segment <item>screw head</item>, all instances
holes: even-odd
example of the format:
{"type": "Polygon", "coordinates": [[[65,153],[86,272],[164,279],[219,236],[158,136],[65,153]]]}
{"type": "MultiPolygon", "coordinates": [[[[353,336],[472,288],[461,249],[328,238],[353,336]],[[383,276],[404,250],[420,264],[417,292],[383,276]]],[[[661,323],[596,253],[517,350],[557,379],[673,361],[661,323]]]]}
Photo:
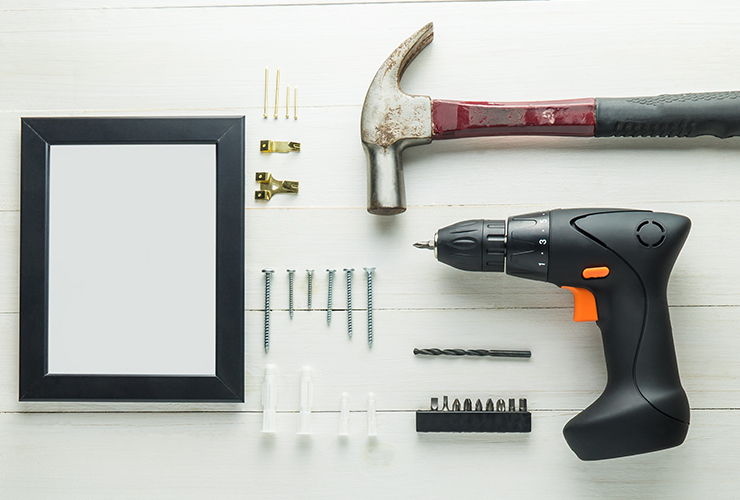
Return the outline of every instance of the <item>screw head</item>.
{"type": "Polygon", "coordinates": [[[377,269],[374,267],[370,267],[372,268],[364,268],[364,269],[368,275],[372,275],[375,269],[377,269]]]}
{"type": "Polygon", "coordinates": [[[287,272],[290,273],[294,273],[296,272],[295,269],[287,269],[287,272]]]}
{"type": "Polygon", "coordinates": [[[264,273],[272,273],[276,272],[272,269],[266,268],[261,271],[264,273]]]}
{"type": "Polygon", "coordinates": [[[327,269],[327,272],[331,273],[335,273],[336,271],[336,269],[327,269]]]}
{"type": "Polygon", "coordinates": [[[356,270],[353,268],[344,268],[344,271],[347,272],[352,272],[356,270]]]}

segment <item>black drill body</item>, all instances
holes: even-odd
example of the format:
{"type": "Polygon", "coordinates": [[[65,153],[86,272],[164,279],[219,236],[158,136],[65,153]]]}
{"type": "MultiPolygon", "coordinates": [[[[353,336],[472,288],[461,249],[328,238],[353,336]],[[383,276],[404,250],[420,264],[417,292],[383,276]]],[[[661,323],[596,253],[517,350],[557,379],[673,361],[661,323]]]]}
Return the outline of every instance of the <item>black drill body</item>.
{"type": "Polygon", "coordinates": [[[462,222],[439,230],[433,244],[438,260],[460,269],[474,271],[505,271],[512,276],[549,282],[558,286],[571,288],[576,298],[576,317],[584,302],[578,298],[595,299],[594,317],[602,333],[608,376],[605,391],[593,404],[570,421],[563,430],[567,443],[582,460],[594,460],[645,453],[680,445],[684,440],[689,426],[689,404],[679,378],[666,295],[667,283],[674,264],[690,230],[691,223],[688,218],[676,214],[616,209],[568,209],[533,213],[508,218],[508,222],[479,220],[462,222]]]}

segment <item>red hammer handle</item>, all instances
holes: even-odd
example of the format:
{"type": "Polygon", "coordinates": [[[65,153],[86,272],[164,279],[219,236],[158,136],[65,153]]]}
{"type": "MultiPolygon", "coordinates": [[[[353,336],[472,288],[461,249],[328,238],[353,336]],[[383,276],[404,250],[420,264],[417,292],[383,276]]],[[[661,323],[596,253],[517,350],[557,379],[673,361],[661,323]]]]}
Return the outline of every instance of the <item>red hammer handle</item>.
{"type": "Polygon", "coordinates": [[[589,137],[595,136],[595,98],[584,99],[532,102],[510,102],[506,103],[436,100],[432,100],[433,140],[469,137],[519,135],[566,136],[589,137]]]}

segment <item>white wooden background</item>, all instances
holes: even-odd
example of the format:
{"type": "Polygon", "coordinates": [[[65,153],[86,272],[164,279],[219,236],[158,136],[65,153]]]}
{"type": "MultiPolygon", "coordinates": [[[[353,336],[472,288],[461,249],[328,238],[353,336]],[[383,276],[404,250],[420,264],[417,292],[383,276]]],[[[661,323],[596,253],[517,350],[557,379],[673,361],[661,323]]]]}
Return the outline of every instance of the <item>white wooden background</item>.
{"type": "Polygon", "coordinates": [[[736,214],[740,206],[740,140],[499,138],[443,141],[405,152],[408,213],[390,219],[365,213],[365,160],[359,137],[359,117],[366,89],[380,64],[400,42],[428,21],[435,21],[435,40],[408,69],[404,89],[442,99],[520,100],[740,90],[740,5],[733,1],[607,2],[454,2],[290,0],[1,0],[0,5],[0,499],[175,498],[369,498],[466,497],[604,499],[641,498],[738,498],[740,455],[740,297],[736,214]],[[17,402],[20,116],[131,115],[207,115],[247,114],[246,400],[244,404],[102,404],[17,402]],[[466,218],[501,218],[531,210],[578,206],[618,206],[670,211],[688,215],[695,224],[669,285],[669,300],[682,379],[693,408],[688,441],[674,450],[596,463],[579,462],[560,435],[564,424],[599,395],[606,380],[599,333],[594,323],[573,323],[571,294],[553,286],[496,275],[466,274],[447,267],[410,245],[445,225],[466,218]],[[533,433],[526,435],[417,435],[413,412],[444,393],[452,397],[527,397],[533,413],[533,433]],[[333,324],[327,328],[324,310],[305,311],[305,268],[316,268],[315,307],[325,308],[327,268],[376,266],[375,346],[366,348],[363,273],[355,273],[355,339],[346,338],[343,277],[338,274],[333,324]],[[262,119],[263,69],[282,67],[282,84],[299,85],[299,119],[262,119]],[[531,348],[532,360],[415,359],[412,348],[427,347],[531,348]],[[279,366],[278,433],[273,437],[261,435],[260,385],[266,362],[279,366]],[[297,437],[298,381],[302,365],[314,367],[314,436],[297,437]],[[266,205],[252,200],[255,170],[301,182],[299,196],[278,195],[266,205]],[[262,351],[263,266],[276,268],[271,352],[262,351]],[[264,156],[257,151],[259,139],[301,141],[301,154],[264,156]],[[379,438],[367,439],[364,406],[369,391],[377,394],[379,438]],[[337,438],[340,393],[348,390],[352,410],[348,440],[337,438]],[[295,320],[287,320],[287,267],[297,268],[295,320]]]}

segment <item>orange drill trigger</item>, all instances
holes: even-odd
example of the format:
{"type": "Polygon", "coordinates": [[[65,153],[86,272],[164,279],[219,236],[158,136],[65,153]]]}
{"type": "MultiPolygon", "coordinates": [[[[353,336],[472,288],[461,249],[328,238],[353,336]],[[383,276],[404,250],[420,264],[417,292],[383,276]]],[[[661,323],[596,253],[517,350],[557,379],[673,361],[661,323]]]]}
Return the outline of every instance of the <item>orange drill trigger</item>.
{"type": "Polygon", "coordinates": [[[574,297],[574,312],[573,319],[575,322],[598,321],[598,316],[595,298],[592,292],[583,288],[564,286],[562,288],[571,291],[574,297]]]}

